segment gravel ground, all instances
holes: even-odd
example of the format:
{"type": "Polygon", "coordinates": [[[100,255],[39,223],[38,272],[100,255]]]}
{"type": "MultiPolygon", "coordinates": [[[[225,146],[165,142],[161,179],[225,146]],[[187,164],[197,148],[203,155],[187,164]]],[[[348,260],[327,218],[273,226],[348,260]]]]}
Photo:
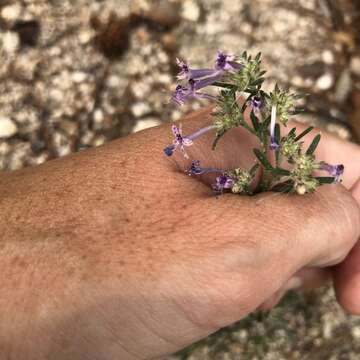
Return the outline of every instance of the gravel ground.
{"type": "MultiPolygon", "coordinates": [[[[360,33],[355,26],[360,20],[360,6],[357,0],[182,0],[133,0],[78,0],[74,1],[60,0],[0,0],[0,170],[12,170],[33,165],[86,148],[98,146],[110,140],[160,123],[178,119],[185,113],[202,106],[198,101],[179,108],[169,102],[169,92],[174,89],[175,57],[187,58],[195,66],[202,66],[212,62],[217,48],[238,54],[246,49],[252,53],[262,51],[271,85],[276,82],[307,94],[304,120],[325,128],[343,138],[360,138],[360,33]]],[[[336,303],[331,289],[323,289],[313,294],[291,295],[277,308],[270,313],[253,315],[230,328],[225,329],[170,359],[360,359],[360,320],[344,314],[336,303]]]]}

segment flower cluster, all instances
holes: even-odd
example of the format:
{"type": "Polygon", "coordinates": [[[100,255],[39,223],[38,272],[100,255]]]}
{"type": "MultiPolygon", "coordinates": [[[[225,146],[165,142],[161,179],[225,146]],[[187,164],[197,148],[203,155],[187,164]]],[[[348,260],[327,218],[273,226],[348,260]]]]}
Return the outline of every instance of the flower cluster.
{"type": "Polygon", "coordinates": [[[181,83],[177,87],[171,99],[180,106],[191,99],[206,99],[214,102],[216,106],[212,114],[214,119],[213,124],[200,129],[191,134],[183,135],[181,126],[171,125],[174,138],[173,143],[165,148],[164,152],[166,156],[172,156],[177,149],[181,151],[185,157],[189,158],[185,148],[193,145],[197,138],[211,131],[215,132],[213,146],[214,150],[218,142],[229,130],[238,127],[243,127],[253,136],[258,137],[259,148],[253,148],[255,164],[251,169],[222,169],[201,167],[199,161],[193,160],[187,173],[192,176],[198,176],[211,173],[215,175],[214,192],[221,193],[227,191],[238,194],[253,194],[264,191],[296,192],[302,194],[314,191],[318,186],[340,181],[344,169],[344,165],[332,165],[316,159],[315,152],[320,140],[320,134],[315,136],[308,147],[304,149],[303,138],[312,131],[314,127],[309,127],[297,135],[297,129],[293,128],[284,135],[281,134],[288,122],[289,118],[297,113],[296,102],[300,97],[285,90],[276,85],[273,91],[269,92],[262,90],[265,72],[261,67],[261,53],[253,58],[245,52],[239,57],[218,51],[213,67],[197,69],[191,67],[187,62],[177,59],[179,70],[178,79],[181,83]],[[217,96],[207,93],[205,88],[211,86],[219,89],[217,96]],[[326,171],[329,176],[317,176],[318,171],[326,171]],[[239,101],[239,96],[245,100],[239,101]],[[249,115],[245,117],[246,110],[249,115]]]}

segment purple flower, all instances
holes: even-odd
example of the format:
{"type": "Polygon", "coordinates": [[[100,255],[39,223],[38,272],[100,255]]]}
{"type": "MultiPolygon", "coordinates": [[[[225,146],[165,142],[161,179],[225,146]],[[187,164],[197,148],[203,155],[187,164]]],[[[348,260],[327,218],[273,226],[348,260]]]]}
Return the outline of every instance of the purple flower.
{"type": "Polygon", "coordinates": [[[321,162],[320,166],[320,170],[323,170],[328,172],[330,176],[334,177],[336,182],[340,181],[340,178],[344,172],[344,165],[340,164],[336,165],[332,165],[325,162],[321,162]]]}
{"type": "Polygon", "coordinates": [[[198,160],[193,160],[191,166],[189,170],[187,171],[188,175],[201,175],[207,173],[223,173],[223,171],[219,169],[211,168],[202,168],[200,165],[200,161],[198,160]]]}
{"type": "Polygon", "coordinates": [[[210,79],[204,78],[206,79],[195,81],[197,80],[190,79],[187,86],[178,85],[173,95],[172,96],[172,100],[179,105],[183,105],[186,101],[192,98],[203,99],[216,100],[217,98],[215,96],[197,91],[198,90],[216,81],[212,78],[210,79]]]}
{"type": "Polygon", "coordinates": [[[260,111],[264,104],[262,98],[258,96],[255,96],[251,98],[248,103],[254,112],[255,114],[260,112],[260,111]]]}
{"type": "Polygon", "coordinates": [[[183,153],[186,159],[188,156],[185,151],[185,146],[190,146],[193,144],[193,140],[205,133],[215,128],[214,124],[200,129],[193,133],[187,136],[183,136],[182,133],[181,125],[180,124],[179,128],[175,125],[173,123],[172,127],[172,131],[174,136],[173,144],[166,147],[164,150],[165,155],[170,156],[172,156],[175,150],[179,147],[183,153]]]}
{"type": "Polygon", "coordinates": [[[218,51],[215,63],[215,67],[217,70],[228,71],[236,71],[240,70],[243,66],[243,65],[235,61],[236,59],[235,55],[230,55],[226,54],[221,51],[218,51]]]}
{"type": "Polygon", "coordinates": [[[216,181],[214,185],[213,186],[214,191],[222,193],[224,190],[232,188],[234,184],[234,180],[231,177],[224,174],[216,178],[216,181]]]}
{"type": "Polygon", "coordinates": [[[172,126],[172,130],[174,137],[173,144],[169,146],[164,149],[164,153],[168,156],[171,156],[175,150],[179,147],[183,153],[184,157],[188,158],[188,156],[185,151],[185,146],[190,146],[194,143],[191,139],[182,136],[182,131],[181,126],[180,124],[179,129],[174,123],[172,126]]]}
{"type": "Polygon", "coordinates": [[[184,79],[188,80],[193,79],[197,79],[213,75],[217,72],[217,70],[211,69],[194,69],[190,68],[186,62],[181,60],[177,58],[176,61],[177,61],[177,65],[180,67],[180,71],[177,77],[177,78],[181,80],[184,79]]]}
{"type": "Polygon", "coordinates": [[[276,142],[275,135],[276,117],[277,113],[277,109],[275,105],[273,105],[272,108],[271,114],[270,133],[270,149],[275,151],[279,149],[280,145],[276,142]]]}

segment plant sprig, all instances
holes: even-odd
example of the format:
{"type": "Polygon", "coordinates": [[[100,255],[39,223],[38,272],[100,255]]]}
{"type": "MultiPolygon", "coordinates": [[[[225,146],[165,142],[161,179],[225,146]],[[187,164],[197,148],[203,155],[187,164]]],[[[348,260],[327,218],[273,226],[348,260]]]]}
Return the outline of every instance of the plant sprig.
{"type": "Polygon", "coordinates": [[[166,155],[170,157],[177,148],[188,158],[185,148],[192,145],[197,138],[209,131],[215,131],[215,136],[212,147],[214,151],[220,140],[226,141],[226,134],[234,128],[242,127],[258,139],[260,147],[253,149],[255,164],[250,170],[244,169],[223,169],[202,168],[197,160],[193,160],[190,168],[186,173],[197,176],[206,173],[213,173],[217,174],[216,180],[213,187],[216,192],[230,191],[237,194],[245,194],[250,195],[265,191],[296,192],[301,195],[315,191],[318,186],[339,181],[344,169],[344,165],[332,165],[316,160],[315,153],[321,139],[321,134],[315,135],[308,148],[304,150],[302,139],[314,129],[311,125],[297,135],[297,128],[292,128],[286,134],[284,130],[290,117],[300,112],[296,105],[301,96],[280,88],[277,83],[273,91],[267,92],[262,89],[266,73],[261,66],[261,53],[257,54],[254,58],[245,52],[239,57],[229,55],[219,51],[213,68],[193,69],[185,61],[177,60],[180,70],[178,77],[183,83],[178,85],[171,99],[181,105],[190,99],[210,99],[216,103],[216,107],[212,115],[214,120],[213,124],[192,134],[184,136],[180,127],[172,125],[174,139],[173,143],[164,149],[166,155]],[[219,89],[217,97],[203,91],[208,85],[219,89]],[[327,171],[329,176],[319,177],[317,171],[327,171]],[[246,99],[242,102],[238,100],[241,96],[246,99]],[[255,178],[259,183],[254,187],[255,178]],[[245,113],[251,114],[246,117],[245,113]]]}

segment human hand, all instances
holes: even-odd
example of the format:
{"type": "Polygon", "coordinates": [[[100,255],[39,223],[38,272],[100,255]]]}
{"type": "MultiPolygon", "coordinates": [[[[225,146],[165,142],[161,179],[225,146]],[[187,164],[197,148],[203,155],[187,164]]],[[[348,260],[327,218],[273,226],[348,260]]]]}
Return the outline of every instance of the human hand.
{"type": "MultiPolygon", "coordinates": [[[[28,359],[79,359],[92,358],[151,359],[174,352],[217,330],[238,320],[270,301],[290,285],[294,285],[293,276],[309,269],[322,278],[325,267],[341,263],[358,239],[360,231],[359,209],[353,197],[340,185],[323,186],[314,194],[303,196],[264,194],[252,197],[241,197],[228,194],[217,198],[211,195],[208,177],[198,182],[181,172],[187,166],[181,157],[166,159],[161,152],[170,132],[168,125],[142,132],[100,148],[48,163],[38,168],[27,169],[0,178],[2,218],[0,222],[6,242],[0,251],[2,259],[0,272],[3,296],[0,300],[0,307],[8,309],[0,325],[0,337],[13,358],[28,353],[28,359]]],[[[254,160],[249,149],[253,146],[251,138],[241,129],[235,129],[224,137],[215,153],[210,150],[211,136],[205,136],[189,149],[189,154],[207,166],[226,168],[251,165],[254,160]]],[[[337,150],[330,162],[343,162],[346,167],[344,186],[352,187],[359,175],[337,150]]],[[[209,121],[208,109],[183,121],[184,132],[191,132],[209,121]]],[[[357,150],[355,145],[343,144],[346,153],[357,150]]],[[[338,278],[348,276],[340,266],[338,278]]],[[[329,153],[320,156],[327,161],[329,153]]],[[[336,141],[329,137],[325,142],[336,141]]]]}

